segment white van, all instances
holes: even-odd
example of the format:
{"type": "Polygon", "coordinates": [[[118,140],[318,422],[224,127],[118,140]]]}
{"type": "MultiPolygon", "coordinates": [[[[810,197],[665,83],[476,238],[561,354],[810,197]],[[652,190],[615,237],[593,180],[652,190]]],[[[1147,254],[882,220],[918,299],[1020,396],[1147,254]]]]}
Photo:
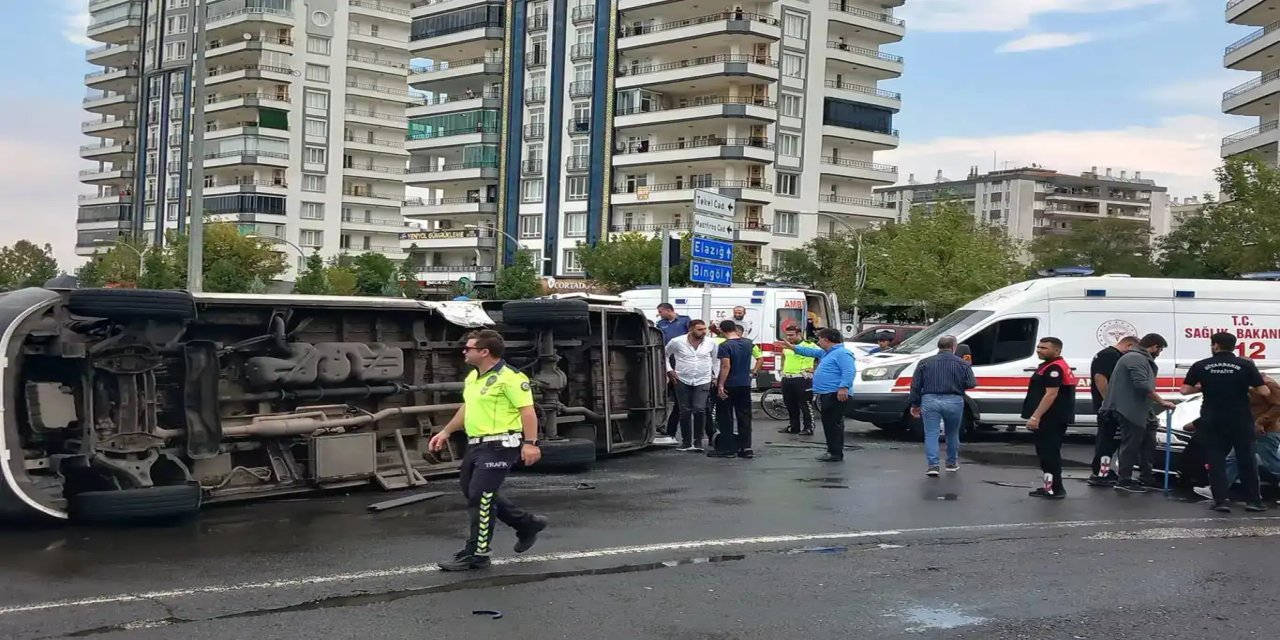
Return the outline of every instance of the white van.
{"type": "Polygon", "coordinates": [[[1024,425],[1020,412],[1028,381],[1038,363],[1034,350],[1041,337],[1055,336],[1064,342],[1064,356],[1078,376],[1076,425],[1096,426],[1089,391],[1089,368],[1094,353],[1128,335],[1162,334],[1170,344],[1159,360],[1158,391],[1174,397],[1190,364],[1209,355],[1209,336],[1222,330],[1238,335],[1238,353],[1257,361],[1260,368],[1280,366],[1280,282],[1158,279],[1107,276],[1045,278],[1008,286],[977,299],[903,342],[890,352],[861,358],[847,415],[888,430],[919,425],[908,414],[908,392],[917,361],[935,353],[938,337],[950,334],[969,346],[978,386],[967,395],[966,429],[980,425],[1024,425]]]}
{"type": "MultiPolygon", "coordinates": [[[[761,365],[762,375],[758,377],[757,386],[767,386],[772,383],[772,373],[777,366],[772,350],[772,341],[784,339],[783,333],[788,326],[798,326],[802,331],[806,329],[810,311],[819,318],[819,327],[841,327],[836,294],[787,286],[769,285],[735,284],[729,287],[716,287],[712,289],[711,318],[702,318],[702,287],[674,287],[669,289],[669,301],[680,315],[717,322],[733,318],[733,309],[738,306],[744,307],[746,336],[759,345],[764,355],[761,365]]],[[[620,294],[627,304],[637,307],[655,322],[659,319],[656,308],[661,301],[661,289],[657,287],[645,287],[624,292],[620,294]]]]}

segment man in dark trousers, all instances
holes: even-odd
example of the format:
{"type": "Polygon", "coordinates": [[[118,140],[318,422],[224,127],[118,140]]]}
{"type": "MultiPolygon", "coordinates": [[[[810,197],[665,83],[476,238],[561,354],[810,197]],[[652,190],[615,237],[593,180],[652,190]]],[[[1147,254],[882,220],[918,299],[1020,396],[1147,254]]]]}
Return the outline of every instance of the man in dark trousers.
{"type": "Polygon", "coordinates": [[[742,335],[742,328],[734,320],[726,320],[719,324],[726,340],[718,346],[718,357],[720,361],[717,389],[720,401],[717,408],[718,432],[714,440],[715,448],[707,453],[708,457],[730,458],[735,457],[750,459],[754,457],[751,443],[752,437],[751,380],[753,343],[742,335]],[[735,421],[737,430],[735,435],[735,421]]]}
{"type": "Polygon", "coordinates": [[[1209,471],[1214,511],[1230,513],[1227,503],[1229,486],[1226,471],[1226,456],[1234,450],[1246,499],[1245,510],[1256,512],[1265,510],[1261,500],[1257,464],[1254,452],[1254,423],[1250,408],[1250,389],[1263,398],[1270,395],[1270,390],[1254,363],[1233,353],[1237,341],[1233,334],[1222,332],[1211,336],[1212,357],[1193,363],[1180,389],[1184,396],[1199,392],[1203,394],[1200,418],[1197,422],[1197,431],[1203,434],[1208,445],[1209,471]]]}
{"type": "Polygon", "coordinates": [[[1118,361],[1123,354],[1138,346],[1138,339],[1134,336],[1127,336],[1118,341],[1114,346],[1108,346],[1097,353],[1091,362],[1090,375],[1090,387],[1094,411],[1097,416],[1097,429],[1094,456],[1092,462],[1092,472],[1087,484],[1096,487],[1113,487],[1116,483],[1115,462],[1114,458],[1118,447],[1119,426],[1113,413],[1101,412],[1101,407],[1108,390],[1110,377],[1118,361]]]}
{"type": "Polygon", "coordinates": [[[1156,391],[1158,368],[1155,360],[1168,345],[1166,340],[1158,333],[1144,335],[1137,346],[1121,356],[1109,380],[1107,393],[1103,400],[1102,411],[1113,414],[1110,419],[1117,420],[1121,434],[1116,490],[1132,493],[1146,493],[1143,484],[1132,480],[1134,466],[1139,466],[1144,480],[1151,474],[1155,443],[1156,424],[1154,414],[1155,408],[1170,409],[1174,407],[1173,403],[1163,399],[1156,391]]]}
{"type": "MultiPolygon", "coordinates": [[[[779,433],[813,435],[813,410],[812,379],[815,363],[815,359],[796,354],[790,347],[781,352],[783,357],[781,387],[784,404],[788,412],[789,424],[779,433]]],[[[799,327],[793,325],[786,328],[784,334],[789,345],[797,345],[813,349],[817,344],[804,339],[799,327]]]]}
{"type": "Polygon", "coordinates": [[[949,473],[959,471],[958,457],[960,446],[960,434],[965,412],[965,391],[976,387],[976,380],[970,364],[956,355],[957,339],[947,334],[938,340],[939,353],[921,361],[913,375],[909,397],[910,414],[923,421],[927,467],[926,476],[938,477],[940,466],[938,442],[940,430],[945,432],[947,444],[946,468],[949,473]]]}
{"type": "Polygon", "coordinates": [[[847,402],[856,370],[855,357],[844,347],[842,334],[837,329],[825,328],[818,331],[818,348],[811,348],[780,342],[774,344],[776,349],[790,348],[798,355],[819,359],[814,374],[812,388],[819,409],[828,451],[817,459],[824,462],[838,462],[843,460],[844,450],[844,418],[847,402]]]}
{"type": "MultiPolygon", "coordinates": [[[[657,307],[659,318],[655,326],[662,332],[664,345],[669,344],[674,338],[687,335],[691,319],[687,316],[678,314],[670,303],[662,302],[657,307]]],[[[677,443],[675,436],[679,428],[680,420],[680,413],[679,400],[674,382],[668,381],[668,395],[672,403],[672,408],[668,418],[665,431],[653,440],[653,444],[658,445],[672,445],[677,443]]]]}
{"type": "Polygon", "coordinates": [[[1063,344],[1059,338],[1045,337],[1040,340],[1035,351],[1043,363],[1030,378],[1028,389],[1023,405],[1022,416],[1027,419],[1027,429],[1036,435],[1036,450],[1044,477],[1044,487],[1029,492],[1029,496],[1050,499],[1064,499],[1066,494],[1062,479],[1062,461],[1061,452],[1062,440],[1068,427],[1074,420],[1075,386],[1077,382],[1069,366],[1061,356],[1063,344]]]}

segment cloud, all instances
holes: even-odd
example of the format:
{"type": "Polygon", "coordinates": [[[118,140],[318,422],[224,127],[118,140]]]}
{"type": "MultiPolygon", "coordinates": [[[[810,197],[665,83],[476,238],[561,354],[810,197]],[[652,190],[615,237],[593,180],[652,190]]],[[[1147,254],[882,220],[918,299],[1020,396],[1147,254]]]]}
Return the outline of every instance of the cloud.
{"type": "Polygon", "coordinates": [[[996,49],[996,53],[1013,53],[1062,48],[1070,47],[1094,40],[1093,34],[1087,33],[1037,33],[1021,37],[1007,42],[1001,45],[996,49]]]}
{"type": "Polygon", "coordinates": [[[64,28],[61,33],[66,40],[76,45],[84,47],[91,47],[97,44],[86,36],[86,32],[91,20],[86,3],[81,0],[67,2],[65,11],[69,12],[64,16],[64,28]]]}
{"type": "Polygon", "coordinates": [[[1173,17],[1186,14],[1180,10],[1186,6],[1186,0],[911,0],[897,14],[906,19],[911,29],[942,32],[1008,32],[1030,28],[1033,18],[1043,14],[1065,13],[1086,14],[1116,12],[1140,8],[1166,8],[1166,16],[1173,17]]]}
{"type": "Polygon", "coordinates": [[[20,239],[26,239],[41,245],[48,243],[53,245],[55,256],[63,269],[71,271],[83,261],[75,255],[77,202],[75,194],[91,192],[91,188],[78,182],[78,170],[87,165],[79,157],[79,146],[88,142],[79,129],[79,122],[89,117],[75,105],[42,102],[37,98],[28,97],[20,108],[14,101],[0,107],[0,157],[18,160],[5,163],[5,170],[0,172],[0,193],[7,194],[0,208],[0,245],[9,245],[20,239]]]}
{"type": "Polygon", "coordinates": [[[1223,92],[1250,80],[1257,78],[1257,74],[1244,73],[1223,69],[1203,77],[1194,77],[1175,82],[1153,86],[1141,95],[1143,99],[1157,105],[1192,110],[1199,112],[1214,112],[1221,109],[1223,92]]]}
{"type": "Polygon", "coordinates": [[[1150,126],[1134,126],[1113,130],[1067,131],[1053,130],[1001,136],[960,138],[946,137],[918,143],[908,143],[893,151],[877,155],[877,160],[897,164],[900,176],[915,175],[919,182],[929,182],[939,169],[950,179],[962,178],[974,164],[983,172],[991,170],[994,152],[1002,168],[1029,165],[1033,163],[1065,173],[1079,173],[1097,165],[1100,171],[1110,166],[1118,175],[1119,170],[1136,171],[1168,188],[1171,195],[1188,196],[1217,191],[1213,173],[1220,163],[1220,138],[1238,127],[1239,122],[1226,116],[1210,117],[1195,115],[1185,115],[1163,119],[1150,126]]]}

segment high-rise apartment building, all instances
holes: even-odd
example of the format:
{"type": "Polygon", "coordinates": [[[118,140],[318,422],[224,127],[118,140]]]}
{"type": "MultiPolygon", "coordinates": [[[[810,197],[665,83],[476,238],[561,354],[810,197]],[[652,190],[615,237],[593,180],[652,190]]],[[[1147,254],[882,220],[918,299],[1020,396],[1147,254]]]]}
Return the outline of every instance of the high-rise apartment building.
{"type": "Polygon", "coordinates": [[[1170,209],[1167,189],[1136,172],[1130,175],[1124,170],[1114,174],[1110,167],[1100,174],[1097,167],[1078,175],[1066,174],[1036,166],[979,174],[975,166],[965,180],[945,180],[940,177],[932,183],[915,183],[913,176],[907,184],[876,189],[876,197],[893,210],[897,220],[906,221],[914,206],[927,210],[942,200],[958,201],[980,220],[1003,227],[1011,237],[1021,241],[1030,241],[1042,235],[1067,233],[1077,225],[1110,218],[1149,224],[1154,239],[1171,231],[1170,209]]]}
{"type": "Polygon", "coordinates": [[[1225,49],[1224,66],[1229,69],[1256,72],[1259,76],[1225,92],[1223,96],[1222,109],[1225,114],[1247,116],[1255,119],[1257,125],[1225,137],[1222,142],[1221,155],[1225,158],[1245,153],[1254,153],[1275,165],[1280,158],[1280,81],[1280,0],[1229,0],[1226,5],[1226,21],[1231,24],[1253,26],[1258,28],[1225,49]]]}
{"type": "Polygon", "coordinates": [[[399,235],[405,228],[400,212],[404,191],[406,106],[414,100],[406,86],[410,24],[408,0],[132,0],[90,0],[89,37],[104,44],[88,51],[87,60],[104,68],[85,77],[90,92],[83,106],[95,116],[82,126],[85,133],[100,140],[81,149],[82,157],[98,164],[82,173],[81,180],[96,191],[80,198],[77,251],[85,255],[130,234],[162,243],[164,230],[186,226],[192,146],[195,134],[203,136],[204,210],[216,219],[238,222],[243,232],[280,240],[280,249],[298,258],[289,244],[326,255],[375,251],[401,258],[399,235]],[[193,54],[201,49],[206,57],[204,131],[193,131],[193,54]],[[201,10],[204,14],[205,37],[196,36],[201,10]]]}
{"type": "Polygon", "coordinates": [[[785,0],[710,4],[687,0],[416,0],[413,5],[411,86],[429,95],[425,103],[409,109],[408,148],[412,155],[406,183],[422,193],[406,202],[404,214],[433,228],[402,242],[425,279],[443,282],[465,276],[483,284],[520,246],[534,254],[544,276],[581,276],[576,247],[619,233],[689,229],[694,189],[710,189],[739,200],[736,245],[766,268],[822,230],[855,227],[894,217],[895,211],[872,198],[872,187],[897,182],[896,168],[874,163],[874,153],[899,144],[892,117],[901,108],[901,96],[878,85],[903,73],[903,59],[880,49],[905,37],[905,24],[891,14],[905,0],[785,0]]]}

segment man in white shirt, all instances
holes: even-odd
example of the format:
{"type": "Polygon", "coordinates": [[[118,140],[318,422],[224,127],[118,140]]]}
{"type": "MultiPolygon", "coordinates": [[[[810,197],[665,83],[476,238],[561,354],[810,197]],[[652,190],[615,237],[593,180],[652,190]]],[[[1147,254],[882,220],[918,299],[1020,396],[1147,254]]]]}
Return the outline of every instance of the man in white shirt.
{"type": "Polygon", "coordinates": [[[688,334],[672,338],[665,347],[667,374],[675,386],[679,411],[679,425],[682,445],[677,450],[697,452],[703,451],[702,444],[705,428],[707,402],[712,382],[719,374],[720,363],[717,357],[718,345],[707,336],[707,326],[703,320],[690,320],[688,334]]]}
{"type": "Polygon", "coordinates": [[[751,319],[747,318],[747,311],[745,307],[741,306],[736,306],[733,310],[733,320],[741,329],[743,337],[750,339],[754,342],[756,338],[754,323],[751,319]]]}

